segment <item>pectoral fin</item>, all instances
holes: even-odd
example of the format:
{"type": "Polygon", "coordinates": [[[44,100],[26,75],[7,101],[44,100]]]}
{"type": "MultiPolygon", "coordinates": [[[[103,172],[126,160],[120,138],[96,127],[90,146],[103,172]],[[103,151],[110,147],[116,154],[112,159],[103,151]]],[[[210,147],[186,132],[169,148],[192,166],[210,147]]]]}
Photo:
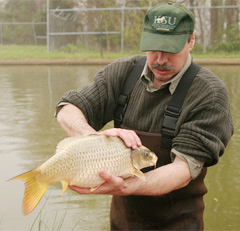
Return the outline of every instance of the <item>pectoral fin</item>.
{"type": "Polygon", "coordinates": [[[96,190],[96,189],[100,187],[100,185],[98,186],[91,187],[90,192],[92,192],[96,190]]]}
{"type": "Polygon", "coordinates": [[[133,175],[134,175],[142,180],[146,180],[145,176],[143,172],[135,168],[134,167],[133,175]]]}
{"type": "Polygon", "coordinates": [[[64,194],[68,187],[69,183],[65,181],[62,180],[61,182],[62,184],[62,192],[61,196],[62,198],[64,194]]]}

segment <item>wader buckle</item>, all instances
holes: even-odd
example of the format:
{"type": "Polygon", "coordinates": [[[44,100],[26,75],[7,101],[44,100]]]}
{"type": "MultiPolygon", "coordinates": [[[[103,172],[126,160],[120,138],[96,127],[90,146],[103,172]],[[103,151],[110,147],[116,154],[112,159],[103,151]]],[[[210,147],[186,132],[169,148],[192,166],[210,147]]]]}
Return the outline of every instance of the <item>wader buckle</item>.
{"type": "Polygon", "coordinates": [[[162,133],[167,136],[170,136],[174,137],[175,136],[175,132],[176,124],[181,113],[181,108],[170,105],[169,105],[165,107],[164,118],[162,128],[162,133]]]}

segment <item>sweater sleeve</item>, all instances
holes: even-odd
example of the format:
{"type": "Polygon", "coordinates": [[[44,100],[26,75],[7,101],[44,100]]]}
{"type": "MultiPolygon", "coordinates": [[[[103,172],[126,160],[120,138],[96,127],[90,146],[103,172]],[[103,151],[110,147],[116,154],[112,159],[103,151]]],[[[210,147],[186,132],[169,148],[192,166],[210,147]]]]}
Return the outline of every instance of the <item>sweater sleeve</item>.
{"type": "Polygon", "coordinates": [[[233,133],[233,128],[228,91],[224,84],[215,76],[211,73],[203,69],[201,74],[202,78],[195,76],[194,85],[197,86],[198,90],[190,89],[188,101],[184,103],[188,113],[182,115],[184,121],[178,128],[178,134],[173,140],[173,148],[180,152],[191,156],[205,162],[205,166],[210,166],[216,164],[224,152],[228,142],[233,133]]]}

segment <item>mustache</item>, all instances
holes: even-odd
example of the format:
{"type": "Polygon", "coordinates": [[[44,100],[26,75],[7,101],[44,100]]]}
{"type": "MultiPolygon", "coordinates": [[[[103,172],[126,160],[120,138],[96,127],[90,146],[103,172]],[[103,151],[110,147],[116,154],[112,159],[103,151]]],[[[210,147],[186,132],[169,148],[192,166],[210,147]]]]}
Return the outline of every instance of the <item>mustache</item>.
{"type": "Polygon", "coordinates": [[[151,65],[152,70],[153,69],[156,69],[164,71],[174,71],[174,67],[173,66],[169,66],[165,64],[161,65],[157,63],[155,63],[151,65]]]}

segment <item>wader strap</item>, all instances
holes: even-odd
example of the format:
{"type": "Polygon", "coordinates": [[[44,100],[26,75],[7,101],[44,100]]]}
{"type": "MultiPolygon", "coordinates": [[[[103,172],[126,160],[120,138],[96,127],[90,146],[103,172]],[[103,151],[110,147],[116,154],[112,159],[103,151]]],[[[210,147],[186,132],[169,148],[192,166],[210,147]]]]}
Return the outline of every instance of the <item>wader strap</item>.
{"type": "Polygon", "coordinates": [[[164,150],[171,150],[172,140],[175,136],[175,130],[177,121],[181,113],[183,103],[187,94],[188,90],[190,87],[195,76],[198,72],[200,68],[201,67],[192,62],[190,66],[184,74],[181,79],[176,89],[173,94],[171,99],[168,105],[166,106],[164,114],[164,118],[161,132],[162,134],[162,141],[161,148],[164,150]]]}
{"type": "Polygon", "coordinates": [[[136,83],[139,79],[140,77],[146,62],[146,57],[147,56],[143,57],[138,61],[129,74],[122,90],[122,92],[118,99],[118,104],[117,108],[115,112],[114,119],[114,123],[115,127],[119,128],[122,122],[130,97],[132,91],[136,83]]]}

